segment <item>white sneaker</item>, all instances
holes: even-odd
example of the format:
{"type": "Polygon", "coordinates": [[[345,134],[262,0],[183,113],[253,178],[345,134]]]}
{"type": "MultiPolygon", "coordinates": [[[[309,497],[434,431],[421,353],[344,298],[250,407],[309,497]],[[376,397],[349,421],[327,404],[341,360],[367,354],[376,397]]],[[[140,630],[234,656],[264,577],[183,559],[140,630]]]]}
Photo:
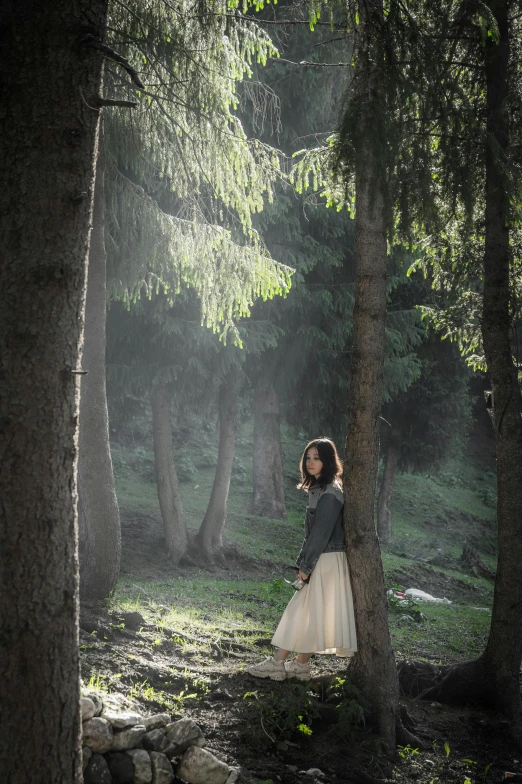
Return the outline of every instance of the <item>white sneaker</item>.
{"type": "Polygon", "coordinates": [[[273,657],[269,657],[256,665],[251,665],[244,670],[255,677],[264,678],[269,678],[276,681],[282,681],[286,679],[285,665],[283,661],[276,661],[273,657]]]}
{"type": "Polygon", "coordinates": [[[310,663],[302,663],[295,659],[285,663],[285,667],[286,673],[287,678],[295,678],[299,680],[310,680],[311,676],[310,667],[310,663]]]}

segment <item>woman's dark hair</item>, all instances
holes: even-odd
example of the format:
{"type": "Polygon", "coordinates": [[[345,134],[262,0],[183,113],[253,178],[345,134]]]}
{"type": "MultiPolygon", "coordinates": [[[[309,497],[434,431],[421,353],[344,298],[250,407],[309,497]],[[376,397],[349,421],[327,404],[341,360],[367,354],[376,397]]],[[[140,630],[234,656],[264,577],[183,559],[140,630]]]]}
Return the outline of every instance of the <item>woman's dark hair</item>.
{"type": "Polygon", "coordinates": [[[300,465],[301,481],[297,487],[307,491],[316,484],[322,486],[326,486],[336,480],[341,483],[342,465],[334,442],[330,439],[323,437],[309,442],[305,448],[301,458],[300,465]],[[318,452],[319,458],[323,464],[322,470],[318,479],[309,474],[306,465],[307,451],[312,448],[316,448],[318,452]]]}

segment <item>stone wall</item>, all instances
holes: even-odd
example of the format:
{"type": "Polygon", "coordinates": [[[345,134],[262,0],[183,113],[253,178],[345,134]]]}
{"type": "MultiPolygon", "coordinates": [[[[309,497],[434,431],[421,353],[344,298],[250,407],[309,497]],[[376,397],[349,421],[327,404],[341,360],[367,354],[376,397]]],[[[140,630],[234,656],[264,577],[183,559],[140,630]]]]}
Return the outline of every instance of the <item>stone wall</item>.
{"type": "Polygon", "coordinates": [[[107,704],[96,694],[89,694],[81,698],[83,767],[85,784],[171,784],[179,780],[192,784],[233,784],[239,781],[240,774],[238,769],[230,767],[204,748],[205,742],[201,729],[192,719],[184,718],[174,721],[166,713],[145,717],[133,711],[116,709],[107,704]]]}

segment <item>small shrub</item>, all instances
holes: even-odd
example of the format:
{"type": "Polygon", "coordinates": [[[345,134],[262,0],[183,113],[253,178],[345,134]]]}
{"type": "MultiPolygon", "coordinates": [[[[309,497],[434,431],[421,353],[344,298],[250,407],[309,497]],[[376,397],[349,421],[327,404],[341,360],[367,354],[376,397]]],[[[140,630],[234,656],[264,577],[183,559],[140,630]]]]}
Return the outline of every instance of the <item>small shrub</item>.
{"type": "Polygon", "coordinates": [[[197,465],[202,468],[209,467],[215,467],[217,464],[217,459],[218,455],[216,447],[207,446],[202,449],[196,460],[197,465]]]}
{"type": "Polygon", "coordinates": [[[420,609],[418,602],[409,596],[403,598],[392,593],[388,593],[388,607],[390,612],[396,614],[409,616],[418,623],[424,622],[427,619],[420,609]]]}
{"type": "Polygon", "coordinates": [[[178,478],[182,481],[189,481],[199,472],[189,455],[181,455],[177,462],[176,467],[178,478]]]}
{"type": "Polygon", "coordinates": [[[346,678],[337,677],[325,687],[324,684],[290,683],[283,688],[280,687],[269,694],[248,692],[245,697],[253,698],[252,708],[261,714],[262,728],[271,736],[282,738],[297,737],[301,735],[310,736],[313,732],[313,724],[321,718],[321,704],[326,703],[334,707],[337,712],[338,721],[327,731],[331,734],[345,738],[356,730],[364,721],[365,714],[368,708],[359,690],[346,678]]]}
{"type": "Polygon", "coordinates": [[[233,462],[233,475],[236,481],[242,482],[246,481],[247,477],[247,472],[246,468],[242,462],[236,454],[233,462]]]}

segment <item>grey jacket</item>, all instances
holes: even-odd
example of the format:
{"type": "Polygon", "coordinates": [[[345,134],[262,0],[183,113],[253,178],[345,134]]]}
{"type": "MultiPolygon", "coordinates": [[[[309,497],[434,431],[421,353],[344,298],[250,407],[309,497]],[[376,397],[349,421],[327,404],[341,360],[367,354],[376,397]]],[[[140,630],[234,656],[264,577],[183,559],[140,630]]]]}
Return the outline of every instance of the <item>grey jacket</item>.
{"type": "Polygon", "coordinates": [[[344,501],[342,489],[338,483],[334,482],[324,487],[316,486],[309,491],[309,497],[305,521],[305,537],[300,553],[296,562],[300,570],[306,574],[310,574],[314,568],[320,555],[326,552],[341,552],[346,551],[343,523],[343,507],[344,501]]]}

